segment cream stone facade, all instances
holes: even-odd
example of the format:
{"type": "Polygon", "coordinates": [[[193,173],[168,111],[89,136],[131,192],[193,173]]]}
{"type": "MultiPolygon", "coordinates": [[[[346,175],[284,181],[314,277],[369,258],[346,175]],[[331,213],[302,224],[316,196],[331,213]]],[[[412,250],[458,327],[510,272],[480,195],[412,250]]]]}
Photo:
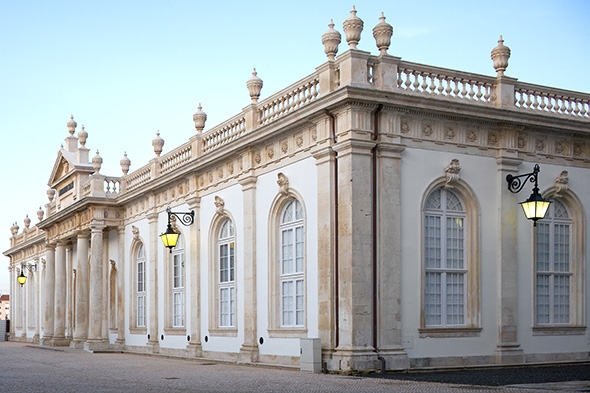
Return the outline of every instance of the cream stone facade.
{"type": "Polygon", "coordinates": [[[155,158],[132,172],[126,155],[121,161],[122,176],[102,175],[100,154],[91,158],[86,143],[89,134],[71,118],[67,124],[68,134],[50,176],[47,205],[38,212],[38,224],[12,227],[11,248],[3,253],[10,258],[12,315],[10,339],[50,346],[69,346],[93,351],[109,349],[299,367],[301,339],[321,339],[321,366],[328,370],[368,370],[589,360],[590,334],[587,330],[589,273],[590,151],[590,94],[528,84],[504,75],[510,54],[501,37],[491,54],[496,77],[412,63],[387,54],[393,30],[383,16],[373,30],[378,55],[356,49],[364,24],[353,9],[343,28],[348,48],[338,55],[342,37],[331,22],[322,39],[328,60],[307,77],[260,101],[262,82],[255,70],[247,85],[251,101],[241,112],[215,128],[205,130],[206,115],[200,106],[194,117],[196,132],[186,143],[162,155],[164,141],[158,133],[153,142],[155,158]],[[540,164],[539,187],[543,196],[553,202],[547,217],[533,227],[517,204],[527,197],[532,185],[516,195],[508,190],[506,176],[531,172],[534,165],[540,164]],[[163,247],[159,237],[168,223],[167,207],[176,212],[194,212],[194,224],[186,226],[171,220],[182,241],[172,252],[163,247]],[[16,282],[21,270],[28,276],[22,287],[16,282]]]}

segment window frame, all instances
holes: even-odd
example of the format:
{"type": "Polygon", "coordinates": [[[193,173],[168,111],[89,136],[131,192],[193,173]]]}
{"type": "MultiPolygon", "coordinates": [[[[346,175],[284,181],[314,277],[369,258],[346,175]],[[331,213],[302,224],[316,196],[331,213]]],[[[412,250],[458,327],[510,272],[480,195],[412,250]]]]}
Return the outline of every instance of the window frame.
{"type": "Polygon", "coordinates": [[[421,285],[420,290],[421,303],[420,326],[418,330],[422,337],[479,337],[482,331],[481,322],[481,279],[480,275],[481,251],[480,207],[474,192],[462,179],[458,179],[452,186],[446,185],[446,178],[442,177],[431,184],[424,192],[421,206],[420,246],[421,259],[421,285]],[[437,189],[450,191],[458,197],[463,207],[463,268],[457,271],[465,271],[464,289],[464,323],[460,325],[426,325],[425,305],[426,301],[426,252],[425,248],[427,204],[428,199],[437,189]]]}

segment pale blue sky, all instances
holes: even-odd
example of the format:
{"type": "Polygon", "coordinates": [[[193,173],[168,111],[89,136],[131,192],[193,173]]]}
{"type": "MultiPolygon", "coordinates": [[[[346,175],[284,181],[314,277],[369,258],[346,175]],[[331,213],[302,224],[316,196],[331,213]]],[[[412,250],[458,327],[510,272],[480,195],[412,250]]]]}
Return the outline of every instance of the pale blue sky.
{"type": "MultiPolygon", "coordinates": [[[[233,116],[250,102],[245,84],[255,66],[263,82],[262,99],[314,72],[315,68],[326,61],[321,39],[331,18],[344,38],[338,53],[347,50],[342,24],[354,4],[365,26],[358,49],[377,54],[372,32],[382,11],[395,30],[389,53],[409,61],[495,76],[490,54],[501,33],[512,52],[507,75],[526,82],[590,93],[588,69],[590,62],[590,0],[519,0],[381,1],[301,0],[292,2],[264,1],[62,1],[0,0],[0,134],[5,143],[0,159],[5,188],[0,215],[0,246],[3,252],[9,248],[10,227],[15,220],[23,231],[25,214],[30,216],[33,225],[37,223],[36,210],[47,203],[47,184],[58,149],[68,135],[66,124],[72,113],[80,128],[83,124],[89,135],[87,145],[93,156],[97,149],[104,161],[101,173],[112,176],[121,175],[119,163],[125,150],[132,163],[131,171],[145,165],[154,155],[151,143],[158,129],[165,142],[164,153],[189,140],[195,131],[192,116],[200,102],[208,116],[206,130],[233,116]]],[[[0,264],[0,292],[8,292],[8,259],[2,256],[0,264]]]]}

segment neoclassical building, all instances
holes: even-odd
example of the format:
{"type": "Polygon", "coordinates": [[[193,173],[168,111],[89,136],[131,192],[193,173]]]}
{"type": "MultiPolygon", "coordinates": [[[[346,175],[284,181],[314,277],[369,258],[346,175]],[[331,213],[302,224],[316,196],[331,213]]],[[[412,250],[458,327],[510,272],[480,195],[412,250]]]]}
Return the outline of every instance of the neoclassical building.
{"type": "Polygon", "coordinates": [[[300,367],[302,342],[319,343],[320,366],[328,370],[368,370],[589,360],[590,340],[588,325],[590,174],[590,94],[525,83],[504,74],[511,51],[500,39],[491,54],[495,77],[410,62],[387,53],[393,31],[383,16],[366,39],[376,39],[377,55],[357,49],[364,23],[353,9],[340,34],[331,22],[322,40],[328,59],[307,77],[260,101],[262,82],[255,71],[247,83],[251,102],[239,113],[209,130],[201,106],[193,116],[196,132],[186,143],[162,155],[163,140],[158,133],[153,141],[154,158],[132,172],[126,155],[121,161],[121,176],[102,175],[100,156],[90,157],[86,131],[71,118],[50,176],[47,205],[39,211],[37,225],[26,218],[23,230],[13,224],[8,267],[11,274],[12,321],[9,339],[49,346],[69,346],[94,351],[107,349],[300,367]],[[523,216],[519,203],[527,198],[534,184],[526,178],[522,192],[511,192],[506,177],[531,173],[538,163],[538,194],[551,203],[545,217],[534,224],[523,216]],[[179,244],[169,251],[158,237],[168,226],[179,234],[179,244]],[[347,43],[345,52],[337,54],[341,39],[347,43]],[[192,225],[180,220],[193,211],[192,225]],[[21,287],[16,278],[21,275],[28,277],[21,287]]]}

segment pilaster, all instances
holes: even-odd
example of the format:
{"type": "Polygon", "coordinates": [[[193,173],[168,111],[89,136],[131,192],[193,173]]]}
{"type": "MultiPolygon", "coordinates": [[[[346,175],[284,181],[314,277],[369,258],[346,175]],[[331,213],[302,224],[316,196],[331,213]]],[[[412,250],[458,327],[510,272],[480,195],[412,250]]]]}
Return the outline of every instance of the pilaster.
{"type": "Polygon", "coordinates": [[[515,174],[522,160],[514,158],[501,157],[496,160],[498,165],[496,184],[498,213],[498,224],[499,232],[498,237],[497,282],[498,304],[498,341],[496,347],[496,364],[523,363],[525,359],[523,350],[518,342],[517,336],[518,324],[518,292],[517,288],[518,282],[518,233],[517,229],[518,215],[518,203],[515,195],[507,189],[506,174],[515,174]]]}
{"type": "Polygon", "coordinates": [[[125,229],[124,225],[118,228],[118,252],[117,275],[117,284],[116,295],[117,300],[116,304],[117,310],[117,338],[115,342],[116,346],[122,349],[125,344],[125,268],[126,264],[125,229]]]}
{"type": "Polygon", "coordinates": [[[147,348],[150,353],[160,353],[159,342],[159,327],[158,322],[159,318],[158,299],[158,243],[160,240],[158,234],[158,214],[153,212],[147,215],[149,230],[149,241],[147,270],[148,292],[148,306],[146,310],[148,318],[148,337],[147,348]]]}
{"type": "Polygon", "coordinates": [[[103,350],[107,348],[108,344],[102,337],[103,308],[103,248],[103,235],[104,225],[94,223],[90,225],[91,232],[90,263],[89,298],[89,322],[88,337],[84,349],[91,351],[98,350],[103,350]]]}
{"type": "Polygon", "coordinates": [[[372,301],[373,297],[372,276],[372,224],[371,149],[375,146],[375,142],[365,139],[354,139],[350,138],[337,143],[334,148],[338,155],[338,271],[338,332],[339,342],[332,359],[339,363],[334,366],[342,370],[372,369],[376,367],[377,355],[373,346],[373,316],[372,301]]]}
{"type": "Polygon", "coordinates": [[[61,241],[57,242],[55,256],[55,269],[54,302],[55,306],[54,313],[54,332],[51,344],[53,346],[59,346],[68,345],[69,343],[65,336],[66,330],[66,290],[67,286],[66,251],[66,244],[61,241]]]}
{"type": "Polygon", "coordinates": [[[377,353],[386,361],[386,368],[390,369],[409,368],[409,360],[402,346],[402,325],[401,320],[402,288],[402,231],[401,224],[402,220],[401,193],[401,156],[404,146],[380,141],[377,147],[377,205],[376,209],[377,259],[377,353]]]}
{"type": "Polygon", "coordinates": [[[41,343],[43,345],[51,345],[51,340],[53,339],[54,331],[54,303],[55,295],[54,297],[55,279],[55,244],[46,244],[46,260],[45,283],[44,287],[45,295],[44,329],[43,336],[41,343]]]}
{"type": "Polygon", "coordinates": [[[238,357],[238,362],[249,363],[258,362],[257,321],[256,272],[256,189],[257,176],[247,176],[240,179],[239,181],[242,186],[244,206],[244,281],[242,294],[244,301],[244,339],[238,357]]]}
{"type": "Polygon", "coordinates": [[[189,304],[188,306],[190,318],[190,339],[187,348],[187,353],[189,357],[202,357],[201,330],[201,299],[200,292],[201,288],[200,281],[201,283],[200,236],[200,197],[193,197],[187,200],[189,211],[195,211],[194,221],[190,231],[190,252],[188,262],[188,271],[190,283],[189,304]]]}
{"type": "Polygon", "coordinates": [[[74,335],[72,345],[75,348],[83,348],[88,335],[89,301],[89,286],[88,282],[89,274],[89,244],[90,236],[88,232],[79,232],[77,236],[76,271],[75,280],[76,291],[75,296],[75,307],[76,311],[75,316],[74,335]]]}
{"type": "Polygon", "coordinates": [[[312,156],[316,159],[317,173],[317,194],[318,214],[317,218],[318,232],[318,256],[318,277],[327,278],[318,280],[318,329],[324,355],[330,359],[336,345],[335,324],[336,311],[335,304],[337,297],[335,291],[337,277],[335,273],[335,225],[336,221],[335,196],[336,181],[335,183],[336,155],[331,146],[325,146],[312,152],[312,156]]]}

